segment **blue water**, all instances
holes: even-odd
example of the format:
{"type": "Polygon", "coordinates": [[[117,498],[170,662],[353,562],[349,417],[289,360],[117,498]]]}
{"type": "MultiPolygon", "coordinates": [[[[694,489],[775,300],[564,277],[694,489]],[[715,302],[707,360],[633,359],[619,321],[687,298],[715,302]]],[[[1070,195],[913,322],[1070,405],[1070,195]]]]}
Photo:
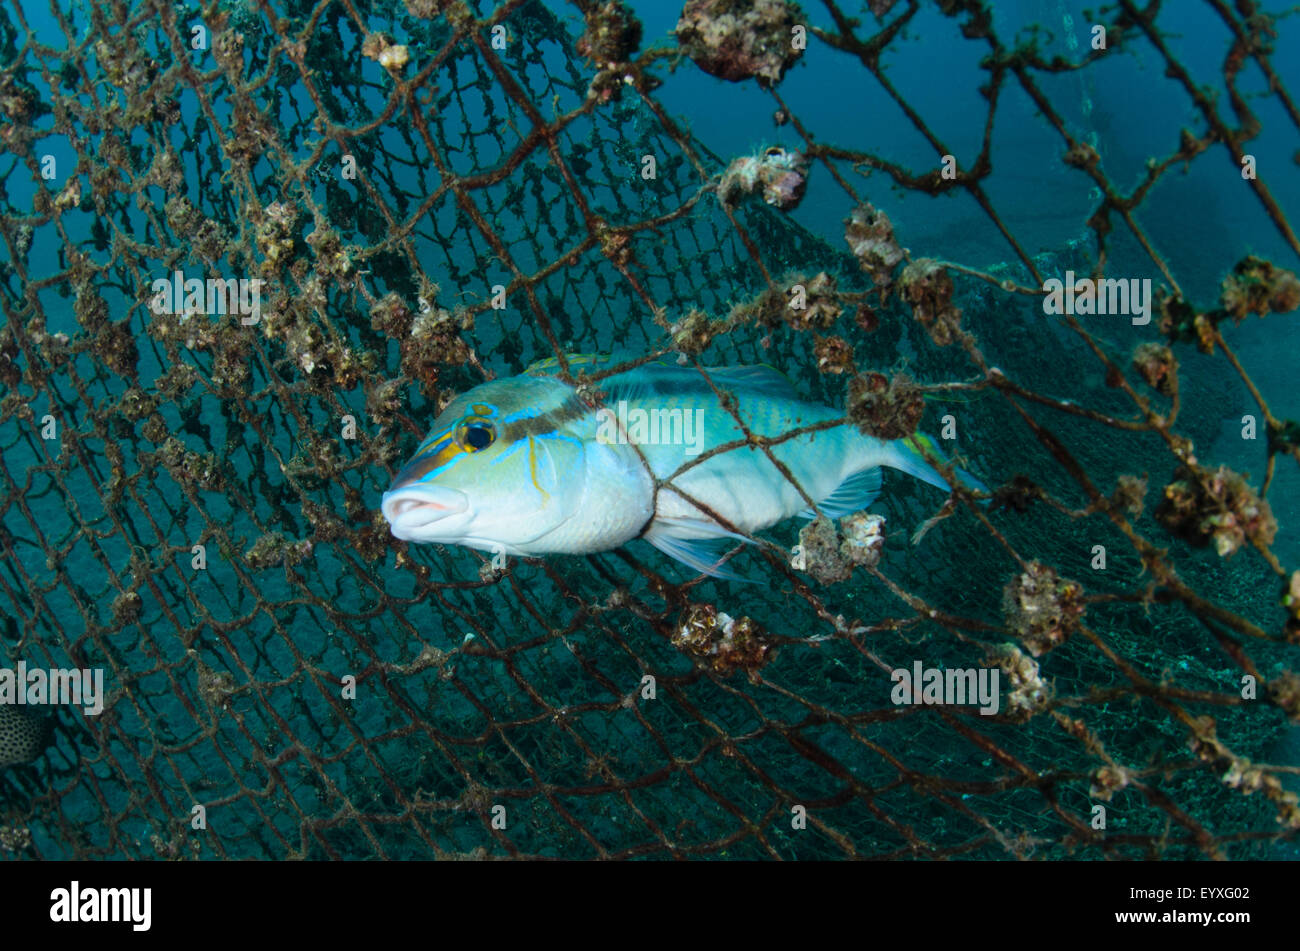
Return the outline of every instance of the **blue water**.
{"type": "MultiPolygon", "coordinates": [[[[737,737],[774,782],[814,800],[835,800],[841,785],[788,752],[773,724],[802,723],[807,694],[838,710],[883,707],[880,674],[856,647],[789,643],[770,673],[782,691],[708,679],[643,618],[576,607],[603,604],[619,574],[647,602],[658,595],[611,555],[598,573],[576,558],[525,566],[499,587],[478,587],[479,562],[460,548],[375,559],[322,541],[297,580],[275,568],[243,578],[212,544],[212,566],[173,602],[146,590],[145,622],[103,635],[85,634],[75,593],[27,548],[25,568],[47,585],[44,648],[61,657],[72,638],[88,638],[95,662],[123,658],[124,679],[137,674],[107,745],[132,775],[104,774],[83,731],[48,758],[67,793],[61,818],[76,823],[101,809],[127,817],[109,833],[87,821],[94,846],[112,854],[152,854],[139,844],[186,817],[192,800],[227,798],[222,855],[281,855],[299,846],[299,819],[333,815],[343,795],[363,813],[397,815],[417,789],[440,804],[428,832],[443,849],[510,853],[458,801],[469,783],[519,790],[520,852],[591,855],[535,784],[583,787],[588,746],[625,758],[623,779],[648,776],[672,758],[704,764],[703,779],[680,772],[628,795],[557,796],[611,842],[649,816],[707,843],[735,828],[707,782],[716,780],[754,816],[772,808],[771,789],[717,750],[717,731],[737,737]],[[144,738],[174,754],[182,778],[140,806],[133,748],[144,738]],[[230,704],[239,719],[211,713],[197,698],[197,659],[246,688],[230,704]],[[453,653],[470,634],[507,652],[455,654],[456,679],[403,671],[427,646],[453,653]],[[619,700],[650,669],[678,685],[662,704],[632,709],[619,700]],[[331,677],[366,670],[361,699],[340,716],[331,677]],[[271,786],[264,753],[297,759],[284,788],[271,786]],[[176,633],[209,616],[230,627],[199,633],[192,656],[176,633]],[[575,735],[556,728],[552,708],[574,709],[575,735]],[[432,572],[433,587],[411,573],[410,561],[432,572]]],[[[1252,253],[1293,269],[1300,263],[1221,144],[1165,175],[1133,215],[1190,300],[1209,309],[1230,266],[1252,253]]],[[[1204,121],[1148,41],[1137,37],[1085,71],[1033,76],[1072,134],[1096,146],[1107,178],[1124,194],[1204,121]]],[[[1091,178],[1060,163],[1065,144],[1012,76],[1002,83],[984,194],[1024,252],[1056,268],[1085,265],[1096,248],[1084,223],[1099,201],[1091,178]]],[[[919,175],[939,166],[939,153],[858,60],[815,39],[777,91],[816,143],[860,151],[919,175]]],[[[299,452],[298,421],[273,404],[265,480],[244,451],[252,438],[210,397],[195,422],[164,402],[165,423],[192,451],[232,452],[249,508],[213,491],[197,513],[166,480],[165,543],[184,553],[198,529],[229,525],[245,550],[262,530],[313,534],[291,493],[283,523],[262,490],[284,485],[276,463],[299,452]]],[[[978,154],[988,118],[980,47],[928,3],[880,59],[890,84],[965,168],[978,154]]],[[[637,175],[645,149],[664,144],[653,116],[631,96],[566,131],[557,145],[575,170],[612,153],[615,176],[581,180],[593,209],[615,223],[664,213],[693,174],[675,152],[664,156],[665,181],[646,183],[637,175]]],[[[718,81],[683,61],[673,73],[660,61],[656,98],[705,150],[710,173],[770,145],[806,147],[793,124],[775,124],[776,99],[755,84],[718,81]]],[[[839,164],[858,196],[885,211],[909,252],[1027,279],[1013,248],[965,190],[933,197],[839,164]]],[[[1072,355],[1041,383],[1052,395],[1127,413],[1086,352],[1033,305],[963,278],[960,299],[991,358],[1033,369],[1033,352],[1072,355]]],[[[595,252],[538,290],[561,346],[603,350],[660,346],[663,336],[614,268],[595,252]]],[[[930,719],[847,729],[827,718],[803,732],[873,783],[883,783],[863,735],[912,758],[912,768],[993,782],[998,767],[930,719]]],[[[493,224],[524,274],[548,264],[585,233],[556,179],[512,176],[481,191],[493,224]]],[[[732,234],[667,259],[652,256],[680,236],[641,242],[650,296],[720,316],[762,284],[732,234]]],[[[425,109],[443,139],[477,144],[447,152],[448,174],[471,175],[501,166],[528,131],[521,115],[462,76],[440,76],[425,109]]],[[[1096,607],[1100,631],[1142,644],[1131,659],[1154,681],[1175,670],[1197,689],[1216,690],[1239,674],[1200,627],[1162,607],[1151,616],[1096,607]]],[[[1223,358],[1202,358],[1180,343],[1198,459],[1263,478],[1264,446],[1241,439],[1241,416],[1252,401],[1223,358]]],[[[511,273],[451,200],[437,203],[419,223],[415,244],[442,306],[479,302],[511,273]]],[[[1006,577],[1017,567],[994,543],[976,550],[955,518],[916,552],[900,539],[891,568],[961,614],[998,620],[997,585],[962,591],[960,568],[1006,577]]],[[[689,594],[766,618],[793,642],[833,615],[876,620],[895,609],[876,585],[822,592],[833,610],[818,612],[778,583],[749,594],[709,586],[689,594]]],[[[1278,418],[1300,418],[1294,375],[1294,314],[1223,325],[1225,335],[1278,418]]],[[[1300,222],[1296,129],[1251,62],[1237,81],[1264,130],[1248,147],[1273,197],[1291,221],[1300,222]]],[[[90,480],[73,465],[65,483],[104,536],[96,546],[71,542],[62,569],[90,590],[102,623],[135,548],[110,530],[90,480]]],[[[403,122],[387,122],[365,144],[399,222],[443,181],[403,122]]],[[[1169,50],[1226,112],[1221,68],[1228,32],[1209,6],[1187,2],[1159,21],[1169,50]]],[[[1077,59],[1087,45],[1086,3],[997,2],[993,25],[1005,42],[1038,24],[1041,54],[1077,59]]],[[[250,227],[187,132],[204,113],[194,96],[183,95],[179,122],[160,133],[184,157],[183,190],[231,228],[250,227]]],[[[481,314],[471,336],[491,371],[507,373],[550,351],[517,298],[505,312],[481,314]]],[[[866,365],[939,379],[950,371],[923,339],[890,325],[875,338],[855,337],[866,365]],[[893,332],[896,350],[871,345],[893,332]]],[[[851,201],[822,166],[813,167],[807,197],[788,217],[839,253],[851,201]]],[[[828,401],[844,387],[798,364],[807,340],[760,351],[746,330],[709,353],[713,362],[773,360],[828,401]]],[[[1090,536],[1072,547],[1068,517],[1041,510],[1024,522],[996,516],[1017,545],[1047,534],[1067,575],[1086,573],[1090,536]]],[[[1131,731],[1128,708],[1089,724],[1111,744],[1168,741],[1162,750],[1123,747],[1133,763],[1185,749],[1185,735],[1156,716],[1131,731]]],[[[1238,577],[1275,583],[1243,552],[1234,563],[1196,556],[1183,566],[1195,583],[1249,614],[1238,577]]],[[[1281,459],[1269,496],[1282,530],[1272,551],[1289,570],[1300,562],[1298,467],[1281,459]]],[[[9,206],[27,210],[38,187],[57,194],[77,158],[67,138],[47,134],[39,143],[61,171],[53,184],[35,183],[12,155],[0,159],[9,206]]],[[[548,87],[548,72],[586,76],[548,49],[536,60],[512,65],[542,112],[577,108],[583,87],[548,87]]],[[[327,843],[304,834],[308,854],[370,855],[374,833],[393,854],[428,854],[420,838],[346,827],[327,843]]],[[[1068,694],[1114,674],[1076,641],[1043,664],[1068,694]]],[[[923,645],[945,664],[979,655],[938,626],[871,645],[895,660],[923,645]]],[[[299,398],[306,428],[325,432],[345,409],[366,421],[365,395],[356,387],[299,398]]],[[[1150,259],[1114,215],[1107,274],[1162,279],[1150,259]]],[[[373,61],[356,62],[371,86],[343,106],[357,125],[383,112],[392,84],[373,61]]],[[[324,205],[333,188],[356,201],[358,186],[336,178],[340,150],[328,142],[309,177],[313,198],[324,205]]],[[[979,434],[960,436],[993,485],[1024,467],[1045,475],[1052,461],[982,455],[979,434]]],[[[1300,763],[1300,738],[1280,731],[1273,747],[1225,713],[1221,736],[1258,745],[1276,762],[1300,763]]],[[[1284,82],[1300,89],[1300,30],[1283,18],[1270,59],[1284,82]]],[[[671,46],[678,4],[641,1],[644,44],[671,46]]],[[[73,301],[55,284],[39,292],[48,332],[79,333],[73,301]]],[[[1121,320],[1095,326],[1098,339],[1120,357],[1159,333],[1121,320]]],[[[28,264],[38,277],[67,267],[58,233],[38,227],[28,264]]],[[[411,44],[414,72],[433,54],[400,9],[392,20],[374,9],[369,22],[411,44]]],[[[841,801],[825,814],[882,852],[898,844],[841,801]]],[[[391,473],[376,465],[338,477],[372,512],[391,473]]],[[[926,496],[906,494],[884,502],[893,524],[911,528],[933,513],[926,496]]],[[[10,471],[37,465],[41,450],[11,422],[3,442],[10,471]]],[[[1203,770],[1177,797],[1213,814],[1227,792],[1203,770]]],[[[288,82],[278,118],[287,128],[317,109],[303,84],[288,82]]],[[[39,524],[64,524],[70,500],[45,490],[29,502],[39,524]]],[[[1028,759],[1049,770],[1066,744],[1041,723],[1028,759]]],[[[88,204],[61,219],[73,244],[92,242],[95,214],[88,204]]],[[[386,238],[385,224],[340,223],[343,243],[368,247],[386,238]]],[[[910,821],[932,821],[931,805],[895,789],[883,798],[910,821]]],[[[103,286],[113,317],[145,321],[128,288],[103,286]]],[[[38,40],[59,48],[64,36],[44,9],[23,10],[38,40]]],[[[1108,485],[1137,464],[1082,445],[1108,485]]],[[[839,855],[833,842],[776,838],[781,855],[839,855]]],[[[66,854],[65,826],[34,823],[40,854],[66,854]]],[[[263,156],[250,169],[264,202],[278,196],[277,168],[263,156]]],[[[116,219],[138,240],[149,240],[151,215],[129,202],[116,219]]],[[[336,484],[305,493],[356,528],[336,484]]],[[[412,383],[403,410],[426,425],[433,396],[412,383]]],[[[1117,574],[1141,578],[1141,567],[1112,530],[1117,574]]],[[[941,814],[927,835],[939,837],[983,834],[941,814]]],[[[328,314],[349,334],[369,325],[334,300],[328,314]]],[[[1013,818],[1040,814],[1014,795],[989,803],[1013,818]]],[[[398,344],[381,341],[379,376],[398,374],[398,344]]],[[[373,285],[416,302],[409,273],[373,285]]],[[[1149,507],[1173,468],[1167,455],[1150,473],[1149,507]]],[[[582,29],[572,5],[549,3],[572,37],[582,29]]],[[[1262,664],[1266,679],[1296,663],[1279,649],[1262,664]]],[[[140,367],[146,389],[165,367],[147,351],[140,367]]],[[[478,378],[456,366],[439,383],[454,390],[478,378]]],[[[1165,817],[1135,808],[1134,829],[1149,831],[1165,817]]],[[[1067,789],[1069,808],[1086,809],[1086,780],[1067,789]]],[[[156,213],[171,196],[151,185],[141,191],[156,213]]],[[[1004,723],[987,731],[1010,747],[1022,736],[1004,723]]],[[[809,3],[809,25],[830,29],[827,11],[809,3]]],[[[411,449],[419,435],[394,426],[389,437],[411,449]]],[[[767,854],[749,841],[731,851],[748,858],[767,854]]],[[[5,791],[47,778],[34,768],[5,791]]],[[[347,23],[337,28],[345,46],[362,34],[347,23]]],[[[863,3],[861,37],[877,29],[863,3]]],[[[280,375],[301,385],[305,375],[289,365],[280,375]]],[[[37,418],[51,408],[44,394],[32,402],[37,418]]],[[[183,567],[187,554],[158,556],[183,567]]],[[[76,36],[89,29],[78,7],[76,36]]]]}

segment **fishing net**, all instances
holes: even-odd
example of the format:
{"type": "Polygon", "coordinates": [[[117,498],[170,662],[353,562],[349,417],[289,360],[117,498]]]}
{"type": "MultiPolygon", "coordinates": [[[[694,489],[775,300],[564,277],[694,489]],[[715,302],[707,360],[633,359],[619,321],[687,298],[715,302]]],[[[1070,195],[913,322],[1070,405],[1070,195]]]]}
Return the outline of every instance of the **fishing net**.
{"type": "MultiPolygon", "coordinates": [[[[1297,305],[1288,264],[1244,255],[1197,299],[1143,229],[1142,203],[1189,167],[1245,161],[1267,115],[1293,133],[1298,112],[1269,59],[1276,22],[1247,2],[1205,4],[1223,37],[1215,73],[1192,75],[1167,44],[1167,11],[1122,0],[1102,14],[1107,49],[1013,28],[976,2],[840,4],[805,12],[774,0],[687,3],[676,38],[649,42],[624,6],[589,2],[558,12],[536,2],[51,3],[47,9],[8,0],[0,25],[3,161],[0,365],[0,665],[104,670],[103,712],[69,706],[0,720],[0,856],[52,858],[765,857],[1264,857],[1292,847],[1300,813],[1275,742],[1299,715],[1297,583],[1268,503],[1297,453],[1297,424],[1275,415],[1230,346],[1237,321],[1297,305]],[[378,511],[379,496],[444,403],[472,385],[573,353],[615,353],[706,368],[764,362],[874,434],[927,433],[929,457],[954,456],[990,485],[990,499],[886,474],[884,543],[854,548],[849,521],[783,522],[730,560],[751,584],[697,577],[640,541],[601,556],[529,559],[395,541],[378,511]],[[1020,239],[991,197],[1025,170],[996,156],[994,118],[1011,95],[1032,107],[1060,174],[1085,176],[1092,195],[1071,239],[1046,252],[1020,239]],[[1102,63],[1136,55],[1179,86],[1190,130],[1130,180],[1110,175],[1088,96],[1102,63]],[[815,51],[862,75],[926,147],[914,164],[810,124],[782,97],[782,76],[815,51]],[[770,95],[782,148],[716,156],[661,101],[671,83],[700,68],[770,95]],[[926,57],[925,30],[967,46],[988,134],[956,156],[884,65],[926,57]],[[1152,323],[1043,313],[1043,284],[1067,273],[1155,280],[1152,323]],[[914,202],[971,201],[1000,243],[985,259],[910,238],[888,215],[892,192],[914,202]],[[998,670],[1001,708],[897,702],[892,671],[998,670]],[[261,280],[258,314],[237,308],[234,289],[171,307],[157,280],[261,280]],[[1222,418],[1252,416],[1251,480],[1211,456],[1222,418]],[[813,195],[847,222],[842,242],[797,225],[788,208],[813,195]]],[[[1300,249],[1263,169],[1240,186],[1293,253],[1300,249]]],[[[595,391],[603,374],[563,362],[557,371],[595,391]]]]}

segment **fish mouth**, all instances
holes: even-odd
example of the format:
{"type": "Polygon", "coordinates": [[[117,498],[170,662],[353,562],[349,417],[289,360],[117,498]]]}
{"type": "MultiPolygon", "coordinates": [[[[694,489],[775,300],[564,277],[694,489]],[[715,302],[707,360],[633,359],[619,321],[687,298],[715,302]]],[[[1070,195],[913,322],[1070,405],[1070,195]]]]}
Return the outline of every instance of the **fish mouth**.
{"type": "Polygon", "coordinates": [[[385,492],[382,499],[382,513],[389,523],[393,535],[399,539],[419,541],[427,540],[429,535],[428,528],[436,523],[465,512],[468,508],[468,499],[464,493],[449,488],[429,485],[410,485],[385,492]]]}

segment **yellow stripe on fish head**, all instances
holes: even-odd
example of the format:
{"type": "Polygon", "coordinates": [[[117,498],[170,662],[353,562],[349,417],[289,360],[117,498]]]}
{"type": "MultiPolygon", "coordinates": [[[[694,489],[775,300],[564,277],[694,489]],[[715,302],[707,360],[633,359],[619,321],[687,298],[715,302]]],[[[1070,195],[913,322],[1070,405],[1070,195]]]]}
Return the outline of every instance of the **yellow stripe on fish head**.
{"type": "Polygon", "coordinates": [[[435,479],[465,457],[476,454],[491,447],[497,441],[499,410],[490,403],[472,403],[464,414],[449,425],[430,433],[392,483],[395,488],[435,479]]]}

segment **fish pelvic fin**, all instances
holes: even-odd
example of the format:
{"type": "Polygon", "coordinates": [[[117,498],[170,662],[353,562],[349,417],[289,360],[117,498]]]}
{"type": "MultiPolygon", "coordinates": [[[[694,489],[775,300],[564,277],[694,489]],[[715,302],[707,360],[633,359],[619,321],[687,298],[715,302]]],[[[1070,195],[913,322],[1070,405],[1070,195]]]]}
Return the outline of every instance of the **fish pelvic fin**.
{"type": "Polygon", "coordinates": [[[721,579],[750,583],[755,580],[738,574],[727,567],[723,559],[727,549],[739,542],[749,543],[749,539],[726,530],[706,519],[666,518],[656,517],[641,537],[666,555],[705,575],[721,579]],[[698,537],[705,532],[710,537],[698,537]]]}

